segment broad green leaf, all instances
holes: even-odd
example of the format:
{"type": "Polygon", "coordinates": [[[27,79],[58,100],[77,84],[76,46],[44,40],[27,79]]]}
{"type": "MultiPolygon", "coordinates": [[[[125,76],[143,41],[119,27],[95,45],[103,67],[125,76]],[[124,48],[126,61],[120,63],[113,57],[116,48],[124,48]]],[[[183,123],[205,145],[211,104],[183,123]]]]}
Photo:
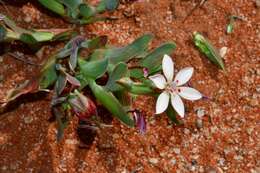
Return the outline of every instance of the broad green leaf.
{"type": "Polygon", "coordinates": [[[52,11],[62,16],[65,16],[65,9],[63,5],[56,0],[38,0],[43,6],[52,11]]]}
{"type": "Polygon", "coordinates": [[[92,17],[97,13],[94,7],[87,4],[81,4],[79,7],[80,14],[85,18],[89,18],[92,17]]]}
{"type": "Polygon", "coordinates": [[[138,55],[143,53],[148,47],[148,45],[152,38],[152,35],[148,34],[147,34],[140,37],[133,42],[129,45],[122,48],[109,49],[106,53],[105,57],[109,58],[110,63],[115,64],[119,63],[120,62],[127,62],[138,55]]]}
{"type": "Polygon", "coordinates": [[[119,1],[117,0],[105,0],[106,9],[111,11],[116,9],[118,7],[119,3],[119,1]]]}
{"type": "Polygon", "coordinates": [[[61,0],[63,3],[67,8],[67,15],[73,19],[77,19],[78,17],[79,12],[78,9],[79,5],[83,3],[83,1],[81,0],[61,0]]]}
{"type": "Polygon", "coordinates": [[[89,56],[89,60],[91,61],[100,60],[104,58],[107,51],[107,49],[98,49],[94,50],[92,54],[89,56]]]}
{"type": "Polygon", "coordinates": [[[76,75],[77,80],[81,83],[80,84],[79,90],[81,90],[87,86],[88,85],[88,81],[87,80],[82,73],[80,73],[76,75]]]}
{"type": "Polygon", "coordinates": [[[142,66],[147,68],[149,72],[149,74],[154,72],[161,64],[163,56],[166,54],[171,54],[176,47],[175,43],[166,43],[157,48],[150,53],[144,58],[142,59],[140,63],[141,65],[142,66]]]}
{"type": "Polygon", "coordinates": [[[96,98],[102,105],[108,109],[110,113],[124,123],[130,127],[134,127],[134,123],[133,119],[131,119],[120,103],[116,98],[111,92],[107,92],[103,87],[96,84],[94,80],[89,80],[89,85],[92,91],[96,98]]]}
{"type": "Polygon", "coordinates": [[[57,78],[56,66],[55,65],[56,60],[55,56],[51,56],[45,64],[42,70],[41,69],[40,83],[40,87],[41,89],[45,89],[49,87],[50,85],[54,84],[57,78]]]}
{"type": "Polygon", "coordinates": [[[79,59],[78,64],[79,62],[80,71],[84,76],[89,78],[96,79],[100,77],[106,72],[108,65],[108,59],[103,59],[95,61],[85,61],[81,59],[79,59]]]}
{"type": "Polygon", "coordinates": [[[27,44],[33,45],[39,43],[37,41],[32,35],[28,34],[21,34],[20,39],[21,41],[27,44]]]}
{"type": "Polygon", "coordinates": [[[32,34],[32,35],[37,42],[51,41],[53,39],[54,35],[53,33],[49,32],[35,32],[33,33],[32,34]]]}
{"type": "Polygon", "coordinates": [[[130,77],[133,78],[140,79],[144,77],[144,74],[142,69],[140,68],[134,68],[129,70],[130,72],[130,77]]]}
{"type": "Polygon", "coordinates": [[[220,68],[220,69],[225,70],[224,63],[220,55],[218,50],[216,50],[210,42],[210,41],[205,38],[204,36],[197,32],[194,32],[193,35],[193,39],[195,44],[200,51],[204,54],[205,54],[208,59],[220,68]]]}
{"type": "Polygon", "coordinates": [[[130,80],[132,79],[127,78],[123,78],[119,80],[116,82],[129,92],[133,94],[140,95],[153,95],[155,94],[153,89],[146,85],[146,84],[138,82],[134,82],[130,80]]]}
{"type": "Polygon", "coordinates": [[[58,97],[60,95],[66,86],[67,82],[66,76],[64,74],[60,74],[57,79],[56,83],[55,84],[55,89],[54,87],[55,92],[57,95],[58,97]]]}
{"type": "Polygon", "coordinates": [[[82,5],[83,1],[84,0],[61,0],[63,3],[64,4],[69,8],[73,9],[74,10],[78,8],[81,3],[82,5]]]}
{"type": "Polygon", "coordinates": [[[99,36],[91,40],[87,40],[81,43],[81,47],[91,49],[98,49],[104,47],[106,44],[108,39],[107,36],[99,36]]]}
{"type": "Polygon", "coordinates": [[[121,87],[115,82],[118,80],[122,78],[122,77],[126,77],[126,76],[128,72],[127,64],[126,64],[122,62],[118,64],[117,64],[112,72],[109,76],[109,79],[105,87],[109,90],[113,92],[119,90],[120,90],[121,87]]]}

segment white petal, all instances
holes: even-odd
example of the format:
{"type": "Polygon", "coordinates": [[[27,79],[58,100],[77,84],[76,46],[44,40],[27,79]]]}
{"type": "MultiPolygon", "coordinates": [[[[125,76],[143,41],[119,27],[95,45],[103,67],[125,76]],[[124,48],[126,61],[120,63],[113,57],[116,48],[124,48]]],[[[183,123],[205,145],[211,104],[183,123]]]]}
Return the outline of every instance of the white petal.
{"type": "Polygon", "coordinates": [[[171,81],[173,80],[174,70],[174,64],[170,56],[166,55],[164,55],[162,63],[162,67],[165,78],[166,76],[167,81],[171,81]]]}
{"type": "Polygon", "coordinates": [[[174,80],[175,83],[176,81],[177,86],[183,85],[184,84],[189,81],[192,76],[194,70],[193,67],[187,67],[182,69],[177,73],[177,74],[174,80]]]}
{"type": "Polygon", "coordinates": [[[200,92],[193,88],[187,87],[178,87],[179,91],[179,93],[178,94],[182,97],[188,100],[197,100],[202,98],[202,94],[200,92]]]}
{"type": "Polygon", "coordinates": [[[155,86],[160,89],[164,89],[166,84],[166,81],[163,75],[159,74],[155,74],[157,75],[150,76],[149,79],[153,81],[152,82],[156,85],[155,86]]]}
{"type": "Polygon", "coordinates": [[[160,94],[157,100],[156,105],[156,114],[159,114],[163,112],[167,109],[169,103],[170,95],[166,92],[164,92],[160,94]]]}
{"type": "Polygon", "coordinates": [[[183,118],[184,116],[185,111],[183,101],[181,99],[179,95],[175,94],[171,94],[171,103],[176,112],[183,118]]]}

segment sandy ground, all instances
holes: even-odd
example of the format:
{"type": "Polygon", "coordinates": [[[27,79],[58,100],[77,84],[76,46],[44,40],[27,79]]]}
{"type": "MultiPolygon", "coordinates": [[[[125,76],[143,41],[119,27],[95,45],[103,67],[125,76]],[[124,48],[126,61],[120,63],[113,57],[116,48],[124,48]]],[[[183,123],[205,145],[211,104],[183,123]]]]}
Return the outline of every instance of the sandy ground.
{"type": "MultiPolygon", "coordinates": [[[[112,123],[113,127],[105,129],[98,134],[89,149],[82,149],[76,131],[77,118],[72,120],[61,143],[56,143],[56,123],[50,123],[49,98],[31,98],[20,104],[14,109],[0,117],[0,172],[7,173],[109,173],[184,173],[189,172],[224,173],[260,173],[260,127],[260,109],[259,105],[260,87],[260,16],[254,0],[209,0],[200,8],[193,12],[191,16],[183,23],[185,17],[198,1],[180,0],[145,0],[129,3],[122,3],[117,11],[112,14],[117,20],[96,23],[86,26],[69,25],[56,16],[49,13],[34,2],[28,4],[18,0],[7,6],[11,15],[21,26],[29,28],[74,27],[87,37],[94,35],[104,34],[109,36],[109,43],[116,45],[126,45],[144,33],[153,33],[155,37],[150,47],[155,47],[167,41],[175,41],[178,47],[172,56],[177,70],[190,65],[196,69],[191,83],[194,87],[212,99],[193,102],[186,102],[186,116],[183,126],[176,126],[171,124],[166,115],[154,116],[154,99],[147,97],[140,97],[134,105],[146,112],[148,122],[147,133],[143,136],[134,129],[130,129],[122,125],[115,119],[112,123]],[[227,71],[223,73],[213,65],[194,47],[191,35],[194,31],[199,31],[208,37],[217,48],[228,47],[228,51],[224,59],[227,71]],[[226,29],[229,14],[243,17],[244,21],[236,21],[233,33],[226,35],[226,29]],[[198,114],[204,114],[203,118],[198,118],[198,114]]],[[[3,98],[6,92],[23,81],[34,76],[40,67],[28,65],[3,54],[0,58],[0,73],[0,98],[3,98]]],[[[41,62],[57,47],[62,45],[46,46],[45,54],[39,58],[27,51],[22,51],[27,59],[36,62],[41,62]]],[[[8,13],[0,6],[1,13],[8,13]]],[[[17,44],[12,51],[20,48],[17,44]]]]}

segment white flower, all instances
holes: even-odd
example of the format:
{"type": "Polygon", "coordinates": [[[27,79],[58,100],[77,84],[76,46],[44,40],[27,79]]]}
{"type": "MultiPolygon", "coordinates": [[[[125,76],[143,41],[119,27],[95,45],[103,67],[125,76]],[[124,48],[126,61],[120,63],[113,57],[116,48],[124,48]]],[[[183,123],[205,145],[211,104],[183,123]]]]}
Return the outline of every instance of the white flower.
{"type": "Polygon", "coordinates": [[[185,110],[183,102],[181,99],[181,97],[188,100],[197,100],[202,98],[202,94],[198,91],[197,90],[190,87],[182,86],[184,84],[188,82],[192,76],[193,72],[194,71],[192,67],[188,67],[184,68],[178,72],[174,80],[173,81],[174,71],[174,64],[172,60],[168,55],[164,55],[162,62],[162,68],[164,76],[161,74],[157,74],[149,77],[149,78],[155,85],[155,86],[163,91],[159,96],[157,99],[156,106],[156,114],[159,114],[163,112],[167,109],[167,108],[171,99],[171,104],[177,113],[182,117],[184,117],[185,110]]]}

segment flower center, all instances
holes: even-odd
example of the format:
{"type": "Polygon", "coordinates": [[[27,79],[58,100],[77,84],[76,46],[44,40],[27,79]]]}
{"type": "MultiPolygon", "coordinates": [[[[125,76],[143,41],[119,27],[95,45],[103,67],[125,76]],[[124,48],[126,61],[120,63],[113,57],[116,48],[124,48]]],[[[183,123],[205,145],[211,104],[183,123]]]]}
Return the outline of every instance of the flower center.
{"type": "Polygon", "coordinates": [[[181,90],[178,86],[177,88],[177,84],[178,80],[177,82],[173,82],[167,83],[166,87],[166,91],[170,93],[175,93],[175,94],[180,92],[181,90]]]}

